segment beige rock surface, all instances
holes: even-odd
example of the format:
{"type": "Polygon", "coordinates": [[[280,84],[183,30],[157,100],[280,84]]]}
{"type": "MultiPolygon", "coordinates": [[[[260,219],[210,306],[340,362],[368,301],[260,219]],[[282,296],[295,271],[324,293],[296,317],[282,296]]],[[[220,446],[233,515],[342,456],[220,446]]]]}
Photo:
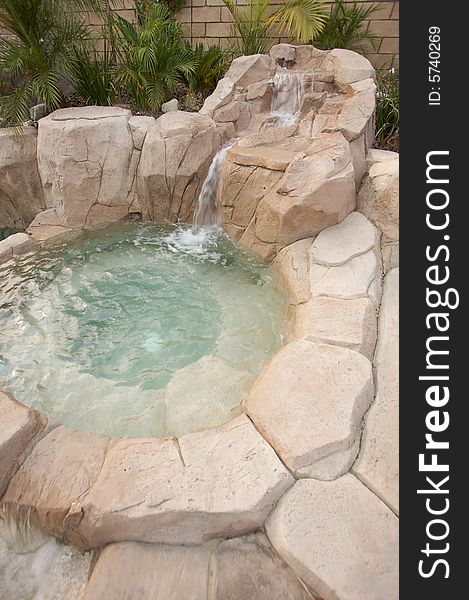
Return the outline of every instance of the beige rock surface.
{"type": "Polygon", "coordinates": [[[3,240],[0,240],[0,263],[4,261],[8,260],[14,256],[21,255],[34,249],[35,243],[31,237],[25,233],[17,233],[9,236],[3,240]]]}
{"type": "Polygon", "coordinates": [[[358,434],[362,418],[373,398],[373,383],[371,363],[359,353],[342,348],[305,341],[296,341],[281,349],[261,374],[248,395],[244,405],[247,413],[263,436],[273,447],[288,467],[296,473],[333,453],[346,450],[352,446],[358,434]]]}
{"type": "Polygon", "coordinates": [[[141,600],[207,600],[210,563],[210,552],[202,547],[162,546],[131,542],[108,545],[100,555],[84,593],[83,600],[120,600],[124,599],[141,600]]]}
{"type": "Polygon", "coordinates": [[[294,45],[283,43],[273,45],[270,51],[270,57],[275,61],[294,61],[296,57],[296,49],[294,45]]]}
{"type": "Polygon", "coordinates": [[[130,116],[128,123],[132,136],[134,147],[138,150],[142,150],[142,149],[146,135],[151,128],[155,125],[155,118],[148,116],[130,116]]]}
{"type": "Polygon", "coordinates": [[[376,397],[366,417],[360,453],[353,470],[362,481],[391,507],[397,514],[399,510],[399,269],[392,269],[386,276],[379,320],[378,339],[374,363],[376,371],[376,397]]]}
{"type": "MultiPolygon", "coordinates": [[[[253,237],[277,251],[298,240],[316,235],[323,229],[342,221],[355,208],[355,181],[349,146],[341,134],[323,135],[314,141],[306,154],[298,155],[290,164],[275,191],[267,195],[259,204],[255,219],[239,241],[252,244],[253,237]]],[[[255,248],[265,255],[263,248],[255,248]]]]}
{"type": "Polygon", "coordinates": [[[137,175],[137,190],[142,203],[143,217],[150,220],[161,221],[165,220],[191,222],[199,190],[207,173],[213,156],[218,149],[220,140],[214,121],[203,114],[174,111],[161,116],[147,134],[142,152],[137,175]]]}
{"type": "Polygon", "coordinates": [[[299,469],[296,474],[301,478],[309,478],[327,481],[332,481],[344,475],[350,471],[358,454],[360,447],[360,434],[358,434],[353,444],[345,450],[337,451],[317,461],[309,466],[299,469]]]}
{"type": "Polygon", "coordinates": [[[311,588],[322,600],[395,600],[399,597],[398,584],[398,519],[377,497],[352,475],[348,474],[332,482],[317,481],[313,479],[301,480],[282,498],[267,522],[266,529],[269,539],[279,554],[311,588]]]}
{"type": "Polygon", "coordinates": [[[399,153],[395,152],[373,148],[369,150],[366,158],[367,160],[367,165],[368,171],[375,163],[382,162],[395,159],[399,159],[399,153]]]}
{"type": "Polygon", "coordinates": [[[338,128],[350,142],[362,135],[367,135],[367,130],[369,129],[369,125],[372,121],[375,110],[376,100],[375,91],[371,89],[360,92],[345,101],[343,108],[339,116],[337,124],[338,128]]]}
{"type": "Polygon", "coordinates": [[[255,82],[267,79],[274,74],[275,65],[272,59],[268,55],[258,54],[245,56],[234,59],[225,76],[232,80],[238,88],[244,88],[255,82]]]}
{"type": "Polygon", "coordinates": [[[217,548],[217,567],[215,600],[249,600],[254,597],[258,600],[313,600],[312,596],[302,584],[294,573],[273,550],[265,534],[258,533],[253,535],[222,541],[217,548]]]}
{"type": "Polygon", "coordinates": [[[3,499],[6,507],[17,508],[23,518],[29,511],[42,529],[60,539],[67,539],[68,535],[66,519],[67,514],[81,496],[87,493],[97,478],[102,466],[108,442],[106,437],[58,426],[42,438],[34,447],[25,461],[11,480],[3,499]]]}
{"type": "Polygon", "coordinates": [[[215,110],[216,110],[224,106],[233,100],[235,91],[235,82],[230,77],[226,76],[219,80],[214,91],[205,101],[203,107],[199,110],[200,114],[213,117],[215,110]]]}
{"type": "Polygon", "coordinates": [[[268,444],[263,440],[247,417],[241,416],[220,428],[183,436],[178,443],[174,440],[123,440],[110,447],[98,480],[77,511],[84,515],[78,529],[88,545],[94,547],[110,542],[130,539],[173,544],[177,543],[194,544],[216,537],[228,537],[245,533],[259,528],[278,499],[294,481],[268,444]]]}
{"type": "Polygon", "coordinates": [[[369,61],[363,56],[347,49],[334,49],[328,53],[327,58],[331,60],[334,66],[334,79],[336,84],[340,86],[353,83],[370,78],[374,79],[375,75],[374,69],[369,61]]]}
{"type": "Polygon", "coordinates": [[[374,352],[377,334],[377,320],[376,309],[372,301],[368,298],[359,298],[348,300],[326,297],[313,297],[310,301],[297,307],[295,327],[296,338],[340,346],[359,352],[371,360],[374,352]]]}
{"type": "Polygon", "coordinates": [[[10,480],[22,463],[27,454],[31,449],[46,424],[46,420],[34,410],[22,404],[0,390],[0,497],[2,496],[10,480]]]}
{"type": "Polygon", "coordinates": [[[74,228],[78,228],[86,224],[93,224],[120,219],[126,215],[135,195],[135,182],[136,160],[131,131],[129,127],[130,111],[114,107],[83,107],[58,110],[39,121],[38,136],[38,167],[44,191],[46,208],[56,208],[62,225],[74,228]]]}
{"type": "Polygon", "coordinates": [[[374,223],[382,231],[384,243],[393,243],[399,241],[399,159],[392,159],[373,163],[370,169],[368,176],[364,181],[358,195],[358,210],[374,223]]]}
{"type": "Polygon", "coordinates": [[[317,297],[325,296],[347,300],[370,297],[375,307],[378,307],[381,296],[381,261],[378,247],[353,258],[342,265],[329,267],[313,263],[310,267],[310,281],[312,296],[317,297]]]}
{"type": "Polygon", "coordinates": [[[0,228],[8,228],[12,230],[21,230],[25,227],[23,221],[15,205],[8,195],[6,194],[0,189],[0,228]]]}
{"type": "Polygon", "coordinates": [[[379,242],[379,232],[364,216],[357,212],[352,212],[349,216],[340,223],[323,231],[316,237],[311,250],[311,258],[313,262],[327,266],[337,266],[342,265],[353,258],[369,251],[378,246],[379,242]]]}
{"type": "MultiPolygon", "coordinates": [[[[45,208],[42,187],[37,165],[37,130],[33,127],[27,127],[19,134],[15,129],[5,128],[0,130],[0,203],[2,195],[6,197],[15,209],[16,216],[19,220],[20,229],[25,229],[39,212],[45,208]]],[[[0,221],[0,226],[4,225],[0,221]]]]}
{"type": "Polygon", "coordinates": [[[275,260],[275,266],[284,280],[285,285],[286,301],[290,304],[295,305],[306,302],[311,298],[310,267],[309,258],[309,254],[313,241],[313,237],[298,241],[282,249],[277,256],[275,260]]]}
{"type": "Polygon", "coordinates": [[[383,266],[383,272],[386,273],[391,269],[399,267],[399,243],[395,243],[393,244],[385,244],[382,246],[383,266]]]}

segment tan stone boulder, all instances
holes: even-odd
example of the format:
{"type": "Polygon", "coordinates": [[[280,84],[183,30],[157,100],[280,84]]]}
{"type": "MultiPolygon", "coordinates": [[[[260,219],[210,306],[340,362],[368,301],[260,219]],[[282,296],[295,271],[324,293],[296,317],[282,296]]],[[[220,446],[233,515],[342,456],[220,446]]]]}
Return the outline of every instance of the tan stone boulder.
{"type": "Polygon", "coordinates": [[[266,536],[261,533],[223,541],[217,546],[216,565],[216,592],[213,600],[247,600],[253,598],[254,590],[256,600],[313,600],[312,596],[300,581],[295,574],[273,550],[266,536]]]}
{"type": "Polygon", "coordinates": [[[241,416],[225,425],[216,429],[184,436],[177,441],[173,439],[160,440],[126,439],[111,445],[97,482],[75,511],[80,517],[79,532],[87,547],[97,547],[113,541],[134,540],[163,543],[197,544],[215,537],[230,537],[258,529],[282,494],[292,485],[293,479],[265,440],[261,437],[247,417],[241,416]]]}
{"type": "MultiPolygon", "coordinates": [[[[2,500],[8,510],[17,510],[20,518],[29,515],[46,532],[60,539],[77,543],[73,534],[74,527],[69,528],[66,517],[78,500],[87,493],[97,479],[103,463],[108,441],[106,437],[58,426],[46,435],[36,444],[27,458],[13,477],[2,500]]],[[[76,513],[76,519],[80,520],[80,515],[76,513]]]]}
{"type": "Polygon", "coordinates": [[[318,264],[311,265],[310,269],[311,291],[313,297],[329,297],[347,300],[362,298],[370,298],[377,309],[381,298],[381,263],[379,247],[354,257],[354,258],[340,266],[326,266],[318,264]]]}
{"type": "Polygon", "coordinates": [[[55,236],[66,234],[72,231],[72,230],[62,224],[62,220],[58,213],[58,209],[52,208],[41,212],[37,215],[28,228],[27,232],[34,241],[40,242],[55,236]]]}
{"type": "Polygon", "coordinates": [[[206,99],[203,106],[200,110],[199,113],[206,116],[213,117],[215,111],[229,103],[233,100],[235,93],[235,82],[229,77],[225,76],[224,78],[220,79],[213,93],[208,97],[206,99]]]}
{"type": "Polygon", "coordinates": [[[0,390],[0,497],[2,496],[8,483],[19,467],[46,425],[46,420],[36,411],[18,402],[10,396],[0,390]]]}
{"type": "Polygon", "coordinates": [[[154,126],[155,122],[155,118],[148,116],[131,116],[128,123],[132,136],[133,143],[135,148],[140,151],[142,150],[144,142],[146,135],[150,129],[154,126]]]}
{"type": "Polygon", "coordinates": [[[239,88],[245,88],[256,82],[267,79],[273,75],[275,70],[275,63],[268,55],[260,54],[244,56],[236,58],[232,63],[225,76],[230,79],[239,88]]]}
{"type": "MultiPolygon", "coordinates": [[[[253,218],[260,202],[265,196],[273,190],[280,180],[283,174],[282,170],[273,170],[254,164],[243,165],[239,163],[246,159],[250,149],[245,148],[234,154],[229,153],[224,163],[219,185],[219,196],[222,206],[224,225],[225,230],[232,239],[239,240],[253,218]]],[[[251,155],[251,159],[244,162],[262,162],[251,155]]]]}
{"type": "Polygon", "coordinates": [[[137,175],[137,188],[142,205],[143,217],[149,220],[162,221],[164,220],[190,222],[195,209],[198,194],[213,157],[219,146],[221,140],[214,122],[211,118],[197,113],[189,113],[181,111],[175,111],[166,114],[159,118],[147,134],[143,148],[137,175]]]}
{"type": "Polygon", "coordinates": [[[284,247],[300,239],[316,235],[322,230],[342,221],[355,208],[355,179],[349,144],[340,133],[319,136],[304,153],[300,153],[290,164],[276,189],[260,201],[256,215],[240,239],[241,243],[253,248],[266,257],[271,258],[284,247]]]}
{"type": "Polygon", "coordinates": [[[376,105],[376,98],[374,90],[366,90],[356,94],[344,102],[343,108],[338,118],[337,127],[350,142],[363,135],[365,142],[365,147],[366,153],[372,145],[374,141],[374,117],[376,105]]]}
{"type": "Polygon", "coordinates": [[[33,250],[36,244],[30,236],[25,233],[18,233],[11,235],[5,239],[0,241],[0,263],[10,259],[14,256],[17,256],[33,250]]]}
{"type": "Polygon", "coordinates": [[[277,62],[291,62],[295,61],[296,55],[296,47],[290,44],[282,43],[272,46],[269,54],[272,59],[277,62]]]}
{"type": "Polygon", "coordinates": [[[294,338],[336,345],[359,352],[371,360],[373,356],[377,337],[377,322],[376,307],[372,301],[367,297],[346,300],[330,297],[313,297],[309,302],[297,306],[293,334],[294,338]]]}
{"type": "MultiPolygon", "coordinates": [[[[288,467],[298,475],[303,474],[318,461],[338,452],[343,452],[353,445],[359,433],[361,421],[373,398],[373,380],[371,363],[359,353],[339,347],[305,341],[296,341],[281,349],[261,374],[246,398],[244,405],[246,411],[264,437],[273,447],[288,467]]],[[[336,471],[328,471],[327,477],[337,476],[336,471]]]]}
{"type": "Polygon", "coordinates": [[[39,171],[43,186],[45,201],[48,208],[56,208],[63,225],[73,228],[121,219],[127,214],[135,196],[135,177],[139,151],[135,149],[129,125],[130,111],[114,107],[85,107],[58,110],[39,121],[38,136],[38,159],[39,171]]]}
{"type": "Polygon", "coordinates": [[[366,487],[352,475],[348,474],[334,481],[327,482],[310,479],[298,481],[282,498],[266,524],[267,535],[277,552],[310,587],[315,595],[325,600],[397,600],[399,596],[399,559],[398,555],[399,527],[398,517],[366,487]]]}
{"type": "Polygon", "coordinates": [[[379,232],[368,219],[358,212],[354,211],[345,219],[339,224],[322,231],[316,238],[311,248],[311,258],[312,262],[329,267],[342,265],[354,258],[378,247],[380,237],[379,232]]]}
{"type": "Polygon", "coordinates": [[[284,295],[287,302],[292,305],[296,305],[307,302],[311,297],[310,268],[309,256],[313,238],[308,238],[298,241],[282,249],[277,256],[274,263],[276,268],[283,280],[285,286],[284,295]]]}
{"type": "Polygon", "coordinates": [[[368,175],[365,179],[358,195],[358,210],[368,218],[383,232],[383,243],[393,243],[399,241],[399,159],[377,161],[371,166],[368,175]]]}
{"type": "Polygon", "coordinates": [[[337,85],[341,86],[354,83],[366,79],[370,78],[374,79],[375,75],[375,71],[370,62],[363,56],[350,50],[344,49],[332,49],[327,56],[329,60],[331,60],[334,66],[334,80],[337,85]]]}
{"type": "MultiPolygon", "coordinates": [[[[11,203],[13,209],[8,212],[14,215],[15,226],[21,229],[25,229],[39,212],[45,208],[42,187],[37,165],[37,130],[32,127],[26,127],[20,134],[14,129],[0,129],[0,204],[3,204],[3,196],[11,203]]],[[[10,225],[2,219],[2,208],[0,208],[0,227],[10,225]]]]}
{"type": "Polygon", "coordinates": [[[108,545],[100,555],[85,591],[83,600],[120,600],[124,598],[146,600],[206,600],[208,596],[208,588],[210,568],[210,551],[201,547],[163,546],[129,542],[108,545]]]}
{"type": "Polygon", "coordinates": [[[8,228],[11,230],[20,230],[24,229],[24,223],[13,201],[0,189],[0,228],[8,228]]]}
{"type": "Polygon", "coordinates": [[[366,157],[367,163],[367,170],[369,170],[374,164],[394,159],[399,159],[399,153],[380,149],[373,148],[369,150],[369,151],[366,157]]]}
{"type": "Polygon", "coordinates": [[[399,348],[399,269],[393,269],[388,274],[385,280],[383,297],[380,313],[378,342],[374,361],[376,373],[376,397],[366,417],[360,452],[353,470],[365,484],[398,513],[399,509],[399,348]]]}

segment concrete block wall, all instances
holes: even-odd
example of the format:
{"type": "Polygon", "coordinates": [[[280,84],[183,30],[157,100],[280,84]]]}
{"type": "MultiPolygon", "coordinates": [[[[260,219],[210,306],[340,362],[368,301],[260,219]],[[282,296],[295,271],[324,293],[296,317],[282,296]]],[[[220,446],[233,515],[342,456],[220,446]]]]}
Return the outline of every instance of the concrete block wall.
{"type": "MultiPolygon", "coordinates": [[[[182,23],[185,37],[194,44],[200,42],[206,45],[219,44],[224,47],[230,45],[232,32],[230,14],[222,0],[184,0],[182,8],[178,11],[177,16],[182,23]]],[[[371,16],[371,20],[365,24],[366,28],[380,36],[379,44],[376,50],[370,49],[367,55],[375,67],[382,68],[399,67],[399,1],[363,0],[355,0],[367,6],[374,4],[378,6],[378,10],[371,16]]],[[[124,18],[132,19],[133,15],[131,8],[133,4],[132,0],[124,0],[123,8],[118,11],[124,18]]],[[[89,15],[89,22],[93,30],[99,33],[100,26],[99,19],[94,15],[89,15]]],[[[284,2],[283,0],[271,0],[272,11],[284,2]]],[[[284,40],[278,37],[272,37],[272,43],[277,43],[284,40]]],[[[236,3],[242,5],[245,0],[236,0],[236,3]]],[[[326,4],[332,5],[331,1],[326,4]]]]}

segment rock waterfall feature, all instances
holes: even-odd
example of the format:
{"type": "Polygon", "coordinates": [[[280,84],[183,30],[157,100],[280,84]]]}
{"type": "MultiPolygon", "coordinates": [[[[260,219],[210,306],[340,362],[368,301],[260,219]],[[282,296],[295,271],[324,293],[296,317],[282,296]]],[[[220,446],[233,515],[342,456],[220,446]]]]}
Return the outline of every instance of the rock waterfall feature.
{"type": "Polygon", "coordinates": [[[196,227],[213,228],[221,227],[223,223],[223,218],[221,210],[221,206],[218,198],[219,180],[221,168],[229,150],[238,141],[235,139],[225,143],[219,151],[215,154],[204,182],[197,201],[197,207],[194,216],[194,223],[196,227]]]}

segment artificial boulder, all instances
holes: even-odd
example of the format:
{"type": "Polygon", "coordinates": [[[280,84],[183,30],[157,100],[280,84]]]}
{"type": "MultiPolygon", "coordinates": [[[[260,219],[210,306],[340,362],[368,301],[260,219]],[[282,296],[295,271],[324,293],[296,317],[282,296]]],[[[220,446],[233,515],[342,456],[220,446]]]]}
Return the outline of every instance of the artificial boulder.
{"type": "MultiPolygon", "coordinates": [[[[323,229],[341,222],[355,207],[355,179],[349,144],[340,133],[324,135],[317,137],[306,150],[298,152],[287,168],[274,190],[264,196],[259,202],[255,214],[240,237],[240,242],[254,249],[267,258],[271,258],[284,247],[298,240],[316,235],[323,229]]],[[[242,192],[238,195],[237,202],[241,202],[242,192]]],[[[292,138],[290,143],[294,148],[295,138],[292,138]]]]}
{"type": "Polygon", "coordinates": [[[261,374],[245,400],[245,409],[257,428],[273,447],[285,463],[295,474],[308,476],[310,468],[318,461],[338,452],[346,451],[354,444],[359,433],[361,419],[373,399],[373,381],[371,363],[359,353],[339,347],[307,341],[296,341],[282,348],[261,374]]]}
{"type": "Polygon", "coordinates": [[[300,480],[282,498],[267,522],[266,529],[270,541],[280,555],[312,590],[315,595],[325,600],[395,600],[399,597],[398,572],[399,561],[398,552],[399,522],[394,513],[364,485],[352,475],[348,474],[334,481],[326,482],[312,479],[300,480]]]}
{"type": "Polygon", "coordinates": [[[209,168],[212,159],[220,144],[220,137],[214,122],[210,117],[200,114],[173,110],[159,118],[147,134],[143,148],[137,176],[137,186],[144,219],[155,221],[164,220],[190,222],[195,209],[198,193],[209,168]]]}
{"type": "Polygon", "coordinates": [[[129,110],[113,107],[85,107],[58,110],[39,121],[38,134],[38,164],[47,208],[55,208],[60,217],[61,224],[73,228],[118,220],[127,215],[135,198],[135,177],[139,152],[134,146],[129,122],[131,115],[129,110]]]}
{"type": "Polygon", "coordinates": [[[21,404],[0,390],[0,495],[1,497],[10,479],[18,469],[40,433],[46,425],[46,419],[34,410],[21,404]]]}
{"type": "Polygon", "coordinates": [[[23,131],[19,132],[14,129],[0,129],[0,205],[0,227],[13,225],[20,229],[25,229],[39,212],[45,208],[41,183],[39,176],[37,164],[37,133],[34,127],[25,127],[23,131]]]}
{"type": "Polygon", "coordinates": [[[378,160],[371,167],[359,193],[358,200],[358,207],[361,213],[373,222],[383,232],[383,242],[386,244],[398,242],[399,238],[399,159],[393,157],[389,158],[385,156],[385,160],[378,160]]]}

